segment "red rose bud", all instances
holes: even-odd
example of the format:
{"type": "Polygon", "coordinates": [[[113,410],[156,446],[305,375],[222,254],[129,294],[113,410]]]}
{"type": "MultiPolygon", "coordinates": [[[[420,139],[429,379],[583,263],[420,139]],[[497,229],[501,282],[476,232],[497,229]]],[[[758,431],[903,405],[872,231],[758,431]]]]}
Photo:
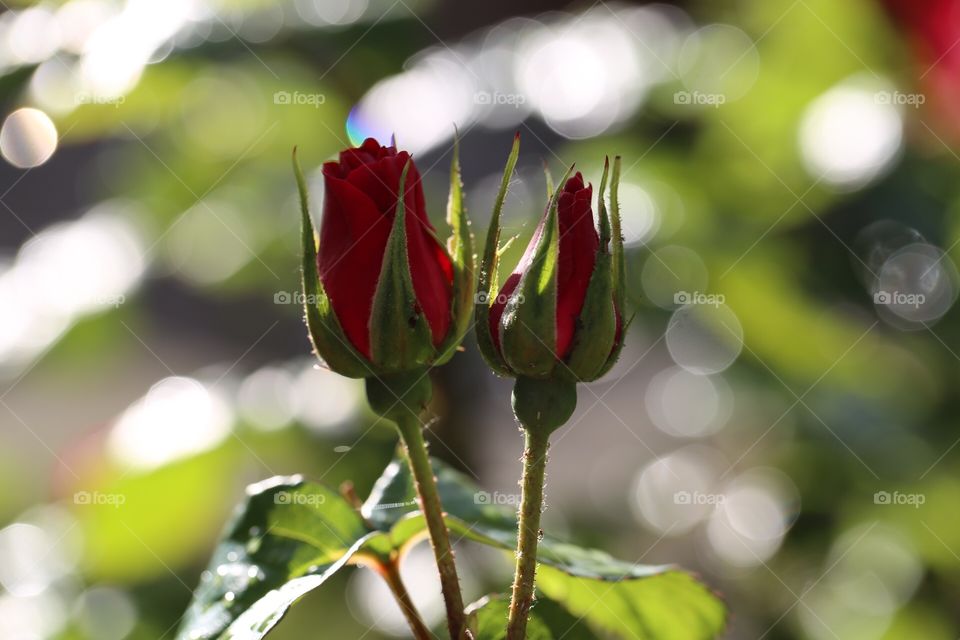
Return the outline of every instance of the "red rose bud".
{"type": "Polygon", "coordinates": [[[604,201],[609,165],[605,164],[600,186],[599,229],[595,225],[591,206],[593,191],[591,185],[585,185],[581,174],[565,175],[559,190],[553,194],[526,250],[519,263],[500,289],[496,289],[500,213],[519,150],[519,141],[516,137],[495,204],[481,271],[476,316],[480,350],[490,365],[500,374],[542,379],[564,378],[582,381],[594,380],[608,371],[618,357],[622,342],[623,279],[623,255],[617,192],[619,177],[619,158],[615,159],[611,191],[613,228],[604,201]]]}
{"type": "Polygon", "coordinates": [[[294,154],[294,166],[300,194],[303,220],[303,278],[307,323],[316,353],[333,370],[349,377],[365,377],[413,370],[447,361],[465,334],[474,289],[472,239],[463,208],[457,148],[454,152],[448,219],[454,232],[446,248],[440,243],[427,215],[420,175],[409,153],[366,139],[360,147],[341,151],[338,161],[323,164],[325,194],[319,245],[311,222],[305,183],[294,154]]]}

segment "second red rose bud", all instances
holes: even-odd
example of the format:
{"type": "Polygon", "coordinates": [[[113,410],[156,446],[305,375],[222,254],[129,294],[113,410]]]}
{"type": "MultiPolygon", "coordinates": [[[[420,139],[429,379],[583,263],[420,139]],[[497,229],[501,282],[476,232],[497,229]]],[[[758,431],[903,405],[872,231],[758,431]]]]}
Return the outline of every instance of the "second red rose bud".
{"type": "Polygon", "coordinates": [[[607,211],[604,200],[610,168],[605,162],[599,190],[598,209],[599,226],[595,225],[592,207],[593,185],[585,185],[581,174],[568,171],[550,197],[543,215],[520,262],[498,290],[497,283],[500,214],[506,190],[519,154],[519,137],[515,138],[495,205],[480,274],[476,312],[478,343],[487,363],[500,374],[526,378],[583,381],[595,380],[611,369],[622,347],[624,280],[623,251],[618,202],[619,158],[615,159],[610,184],[611,212],[607,211]]]}

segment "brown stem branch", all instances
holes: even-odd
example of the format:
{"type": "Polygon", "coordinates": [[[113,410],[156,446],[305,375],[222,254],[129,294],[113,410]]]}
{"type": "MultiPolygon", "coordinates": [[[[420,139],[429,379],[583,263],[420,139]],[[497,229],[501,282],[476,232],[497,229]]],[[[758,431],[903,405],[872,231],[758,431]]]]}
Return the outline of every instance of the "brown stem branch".
{"type": "Polygon", "coordinates": [[[378,565],[378,571],[385,580],[399,605],[416,640],[432,640],[433,636],[423,621],[412,600],[401,578],[397,558],[389,562],[378,565]]]}

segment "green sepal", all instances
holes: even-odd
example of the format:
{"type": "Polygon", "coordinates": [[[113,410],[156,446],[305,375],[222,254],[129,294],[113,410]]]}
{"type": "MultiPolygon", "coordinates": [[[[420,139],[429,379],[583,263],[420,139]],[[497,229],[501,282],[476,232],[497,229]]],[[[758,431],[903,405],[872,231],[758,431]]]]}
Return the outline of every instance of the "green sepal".
{"type": "MultiPolygon", "coordinates": [[[[559,191],[555,191],[533,237],[533,250],[529,264],[524,266],[519,283],[507,301],[501,321],[501,345],[504,358],[515,374],[537,378],[548,377],[559,362],[556,356],[556,333],[557,277],[559,253],[559,232],[558,209],[559,191]]],[[[572,169],[571,165],[558,184],[564,185],[572,169]]]]}
{"type": "Polygon", "coordinates": [[[378,415],[397,423],[412,416],[415,420],[426,407],[432,396],[432,383],[426,369],[414,369],[403,373],[367,378],[366,383],[366,392],[370,409],[378,415]]]}
{"type": "Polygon", "coordinates": [[[599,230],[599,246],[602,251],[609,252],[608,246],[611,238],[611,224],[607,209],[605,200],[609,167],[609,158],[605,156],[604,166],[599,187],[598,206],[599,230]]]}
{"type": "Polygon", "coordinates": [[[452,231],[446,247],[453,266],[453,292],[451,304],[452,327],[440,349],[436,364],[442,364],[449,360],[457,350],[470,324],[476,289],[476,257],[474,251],[474,238],[464,204],[463,188],[459,158],[459,135],[455,133],[450,180],[450,190],[447,208],[447,221],[452,231]]]}
{"type": "Polygon", "coordinates": [[[546,161],[543,161],[543,167],[545,180],[546,190],[546,197],[548,201],[552,198],[555,189],[552,174],[546,161]]]}
{"type": "Polygon", "coordinates": [[[548,435],[566,423],[574,412],[577,402],[576,382],[566,377],[557,377],[545,379],[537,379],[521,376],[516,379],[512,394],[512,409],[517,420],[523,428],[544,435],[548,435]]]}
{"type": "Polygon", "coordinates": [[[611,247],[611,253],[613,280],[613,291],[615,318],[620,324],[620,336],[616,338],[613,347],[604,364],[596,374],[595,378],[599,378],[606,374],[616,363],[620,356],[630,322],[624,322],[626,298],[626,287],[625,264],[620,207],[618,194],[621,170],[621,156],[615,156],[613,166],[610,189],[612,230],[611,247]]]}
{"type": "Polygon", "coordinates": [[[577,323],[572,346],[567,359],[568,372],[577,380],[586,382],[595,380],[606,365],[614,346],[616,338],[617,320],[614,302],[614,271],[611,253],[608,249],[611,233],[610,223],[604,200],[609,169],[609,160],[605,160],[599,191],[598,206],[599,230],[599,244],[595,259],[595,264],[577,323]]]}
{"type": "Polygon", "coordinates": [[[501,228],[500,223],[501,213],[509,185],[519,154],[519,132],[514,137],[513,144],[505,166],[499,190],[495,201],[487,235],[483,259],[480,265],[475,306],[475,328],[480,352],[490,367],[498,374],[504,376],[513,375],[494,342],[489,323],[490,308],[497,295],[498,289],[498,266],[499,252],[498,248],[501,228]]]}
{"type": "Polygon", "coordinates": [[[428,321],[418,305],[410,271],[407,247],[405,199],[406,180],[410,164],[409,160],[401,174],[397,204],[392,227],[387,243],[372,307],[369,327],[370,335],[371,357],[378,372],[399,372],[419,367],[432,362],[436,354],[428,321]]]}
{"type": "Polygon", "coordinates": [[[614,293],[617,306],[622,315],[625,302],[625,267],[623,238],[621,226],[621,215],[618,195],[621,170],[621,157],[615,155],[610,187],[611,199],[612,237],[611,251],[614,269],[614,293]]]}
{"type": "Polygon", "coordinates": [[[300,199],[302,219],[302,286],[304,294],[305,319],[313,349],[318,358],[331,370],[346,377],[361,378],[373,375],[370,363],[352,344],[343,331],[320,280],[317,265],[317,238],[310,215],[308,193],[295,148],[291,157],[300,199]]]}

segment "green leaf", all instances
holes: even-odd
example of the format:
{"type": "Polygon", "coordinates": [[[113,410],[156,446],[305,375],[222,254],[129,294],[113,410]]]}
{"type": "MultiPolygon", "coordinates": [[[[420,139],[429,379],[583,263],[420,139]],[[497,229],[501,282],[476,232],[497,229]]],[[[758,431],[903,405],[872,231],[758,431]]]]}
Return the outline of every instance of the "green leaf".
{"type": "MultiPolygon", "coordinates": [[[[470,617],[472,626],[475,630],[475,640],[503,640],[506,635],[506,627],[509,608],[509,599],[504,596],[495,595],[486,597],[466,607],[466,613],[470,617]]],[[[531,613],[527,626],[526,640],[553,640],[554,637],[547,625],[541,621],[534,609],[531,613]]]]}
{"type": "MultiPolygon", "coordinates": [[[[281,620],[291,605],[347,564],[371,563],[389,557],[426,537],[426,526],[417,506],[415,491],[407,465],[398,458],[387,467],[358,514],[351,505],[332,490],[296,477],[277,477],[249,487],[247,502],[238,509],[203,576],[177,636],[178,640],[261,640],[281,620]]],[[[539,552],[538,585],[541,592],[593,627],[623,637],[648,640],[701,639],[716,637],[725,626],[724,604],[691,576],[673,566],[644,566],[622,562],[601,551],[584,549],[545,535],[539,552]]],[[[433,461],[450,529],[457,535],[511,552],[516,544],[514,514],[497,506],[465,476],[441,463],[433,461]]],[[[551,612],[551,600],[541,600],[543,608],[534,614],[544,625],[531,623],[529,638],[551,638],[549,628],[567,630],[571,623],[551,612]]],[[[477,611],[490,607],[477,618],[487,633],[499,633],[505,616],[504,601],[477,607],[477,611]]]]}
{"type": "MultiPolygon", "coordinates": [[[[603,551],[582,548],[545,534],[539,546],[538,586],[542,592],[594,627],[623,637],[647,640],[704,640],[718,636],[726,627],[726,610],[721,600],[693,577],[674,565],[649,566],[619,561],[603,551]]],[[[455,535],[512,552],[516,544],[516,520],[513,512],[492,504],[489,495],[479,489],[465,476],[439,461],[432,460],[449,527],[455,535]]],[[[382,532],[365,543],[365,550],[393,544],[397,548],[406,547],[422,537],[425,524],[416,507],[415,494],[408,467],[398,458],[387,467],[362,509],[363,516],[382,532]]]]}
{"type": "Polygon", "coordinates": [[[487,235],[484,253],[479,272],[477,290],[477,302],[475,306],[475,325],[479,349],[487,363],[497,374],[506,376],[511,374],[493,340],[489,325],[489,317],[490,307],[498,292],[498,271],[499,243],[501,227],[500,222],[502,208],[519,154],[519,132],[515,135],[512,147],[505,166],[500,186],[495,201],[487,235]]]}
{"type": "Polygon", "coordinates": [[[425,316],[419,309],[410,269],[406,233],[406,216],[405,203],[406,181],[410,164],[408,161],[401,175],[393,224],[384,255],[379,279],[374,297],[370,319],[371,355],[374,362],[383,371],[403,371],[432,362],[435,355],[430,327],[425,316]]]}
{"type": "Polygon", "coordinates": [[[581,616],[594,627],[625,638],[656,639],[704,639],[717,637],[726,626],[726,611],[722,603],[690,574],[675,570],[650,572],[650,568],[637,566],[607,558],[600,560],[605,578],[591,578],[574,575],[550,566],[540,566],[537,573],[537,588],[550,598],[562,604],[575,616],[581,616]]]}
{"type": "Polygon", "coordinates": [[[302,224],[302,283],[304,295],[305,316],[312,345],[316,354],[332,370],[347,377],[362,378],[372,374],[370,367],[363,355],[355,349],[344,333],[321,283],[317,268],[317,239],[309,211],[309,196],[301,168],[294,148],[292,160],[301,204],[302,224]]]}
{"type": "Polygon", "coordinates": [[[294,602],[348,563],[370,535],[363,521],[350,504],[330,489],[303,481],[301,477],[275,477],[247,488],[248,501],[238,509],[201,580],[177,636],[178,640],[226,640],[231,639],[260,640],[275,626],[294,602]]]}
{"type": "Polygon", "coordinates": [[[584,619],[579,616],[574,616],[560,604],[539,594],[532,609],[534,615],[547,626],[555,638],[565,640],[598,640],[596,635],[584,619]]]}

